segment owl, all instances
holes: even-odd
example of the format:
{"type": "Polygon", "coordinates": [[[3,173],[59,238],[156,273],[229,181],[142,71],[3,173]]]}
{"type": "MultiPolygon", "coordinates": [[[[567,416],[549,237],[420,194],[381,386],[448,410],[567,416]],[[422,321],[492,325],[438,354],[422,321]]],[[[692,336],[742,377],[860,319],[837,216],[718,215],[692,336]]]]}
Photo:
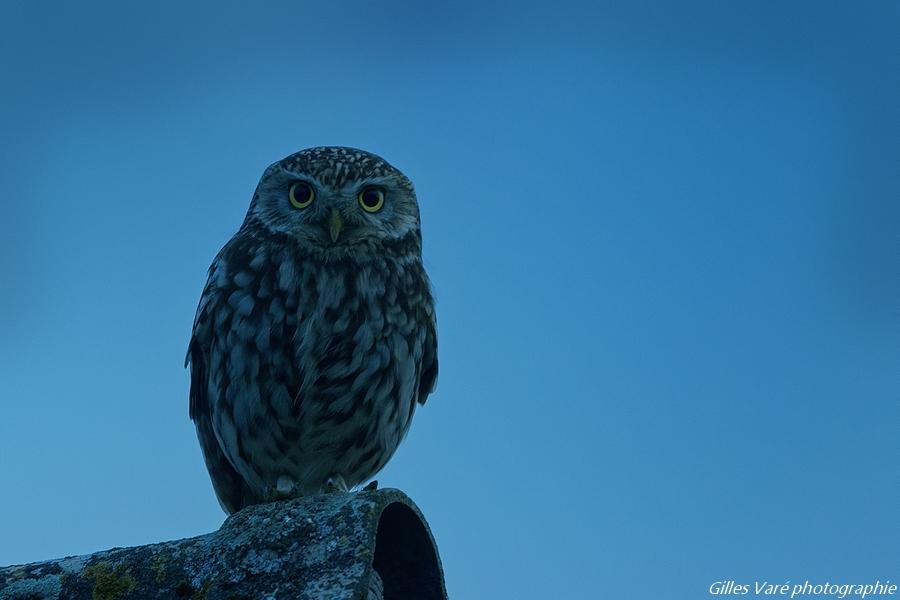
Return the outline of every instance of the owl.
{"type": "Polygon", "coordinates": [[[434,302],[422,260],[419,208],[412,183],[404,174],[373,153],[346,147],[318,147],[299,151],[269,166],[261,177],[241,227],[213,260],[195,317],[186,362],[190,369],[189,410],[215,491],[222,508],[230,514],[247,505],[335,490],[345,491],[368,480],[387,463],[406,434],[417,405],[424,404],[435,385],[438,367],[434,302]]]}

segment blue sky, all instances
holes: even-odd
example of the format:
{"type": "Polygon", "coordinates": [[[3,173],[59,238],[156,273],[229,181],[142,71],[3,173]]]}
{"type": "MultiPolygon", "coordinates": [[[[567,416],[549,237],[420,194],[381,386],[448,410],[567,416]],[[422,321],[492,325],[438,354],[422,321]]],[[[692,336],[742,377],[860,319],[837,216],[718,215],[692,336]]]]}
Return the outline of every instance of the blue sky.
{"type": "Polygon", "coordinates": [[[0,227],[0,472],[0,566],[195,535],[216,529],[222,520],[187,413],[188,374],[181,368],[197,301],[211,257],[239,226],[260,173],[268,164],[303,147],[348,144],[381,154],[414,179],[422,208],[425,260],[438,297],[441,373],[438,391],[416,416],[411,433],[378,481],[408,492],[429,518],[441,552],[453,598],[701,597],[716,579],[857,582],[900,577],[900,472],[900,168],[900,10],[895,3],[560,3],[220,3],[214,5],[7,3],[0,28],[0,183],[3,193],[0,227]]]}

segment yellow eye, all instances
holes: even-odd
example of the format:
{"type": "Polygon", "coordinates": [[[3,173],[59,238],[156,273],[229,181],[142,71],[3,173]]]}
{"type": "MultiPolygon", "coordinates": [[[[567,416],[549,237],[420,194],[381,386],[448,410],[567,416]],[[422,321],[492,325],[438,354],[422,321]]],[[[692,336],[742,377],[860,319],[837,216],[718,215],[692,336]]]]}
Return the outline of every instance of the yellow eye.
{"type": "Polygon", "coordinates": [[[291,203],[295,208],[302,209],[308,207],[314,200],[315,194],[311,186],[304,182],[295,182],[290,186],[289,193],[289,198],[291,203]]]}
{"type": "Polygon", "coordinates": [[[365,211],[372,213],[379,211],[384,206],[384,193],[380,188],[368,187],[362,190],[359,194],[358,199],[361,206],[365,211]]]}

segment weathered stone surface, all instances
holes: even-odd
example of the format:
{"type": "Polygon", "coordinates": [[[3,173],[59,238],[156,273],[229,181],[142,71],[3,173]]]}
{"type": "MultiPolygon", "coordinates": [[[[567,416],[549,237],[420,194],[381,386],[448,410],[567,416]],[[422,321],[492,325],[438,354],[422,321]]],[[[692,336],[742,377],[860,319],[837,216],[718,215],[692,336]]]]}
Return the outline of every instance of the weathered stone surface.
{"type": "Polygon", "coordinates": [[[88,555],[0,568],[0,600],[35,600],[206,599],[210,600],[355,599],[446,598],[442,572],[434,541],[419,510],[403,492],[391,489],[353,493],[335,493],[249,507],[229,517],[218,531],[199,537],[129,548],[119,548],[88,555]]]}

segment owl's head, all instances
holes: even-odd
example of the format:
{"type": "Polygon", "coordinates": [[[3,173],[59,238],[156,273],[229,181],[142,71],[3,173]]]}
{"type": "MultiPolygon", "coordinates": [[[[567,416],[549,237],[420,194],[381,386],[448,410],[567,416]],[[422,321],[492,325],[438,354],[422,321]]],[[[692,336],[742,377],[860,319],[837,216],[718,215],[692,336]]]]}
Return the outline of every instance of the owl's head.
{"type": "Polygon", "coordinates": [[[269,166],[261,177],[249,209],[245,225],[262,226],[270,232],[289,235],[309,250],[343,254],[360,246],[389,243],[419,236],[419,212],[413,185],[407,177],[380,157],[365,151],[347,147],[314,147],[297,152],[269,166]]]}

